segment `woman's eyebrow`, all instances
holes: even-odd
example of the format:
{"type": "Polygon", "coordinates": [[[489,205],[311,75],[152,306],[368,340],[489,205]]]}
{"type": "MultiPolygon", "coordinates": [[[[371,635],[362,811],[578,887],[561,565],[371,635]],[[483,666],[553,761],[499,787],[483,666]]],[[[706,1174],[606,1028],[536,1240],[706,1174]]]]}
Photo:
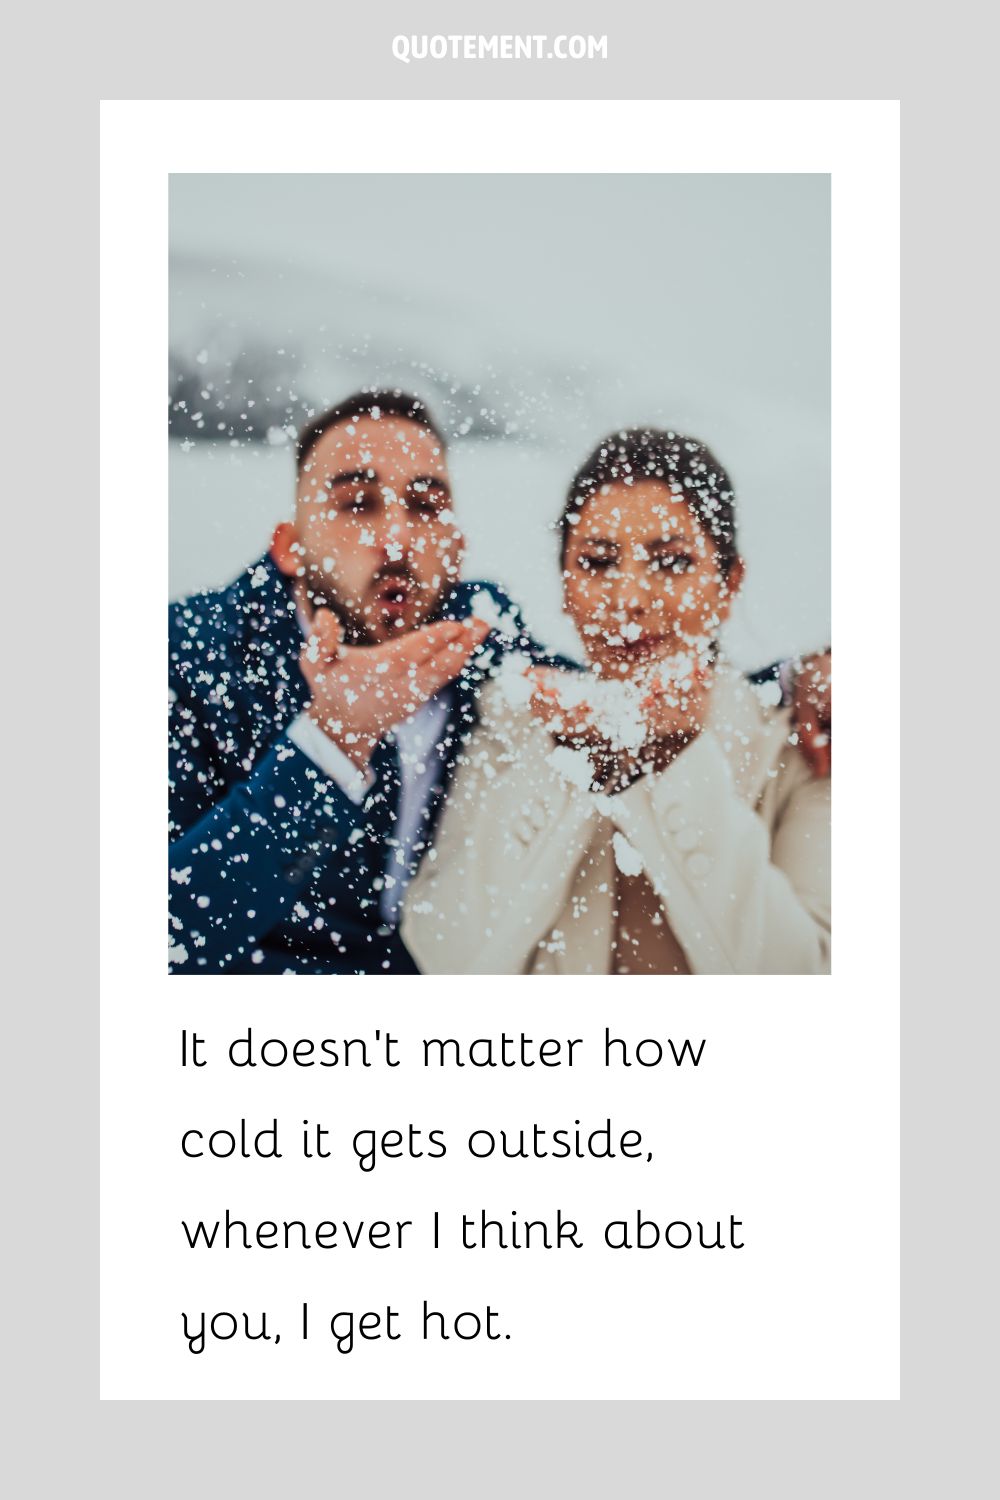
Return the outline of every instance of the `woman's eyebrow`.
{"type": "Polygon", "coordinates": [[[369,470],[355,470],[353,471],[343,471],[325,478],[324,483],[329,487],[337,484],[348,483],[359,483],[367,481],[373,472],[369,470]]]}
{"type": "Polygon", "coordinates": [[[688,538],[682,534],[673,534],[665,537],[661,534],[647,539],[646,545],[650,547],[665,546],[679,543],[686,546],[690,544],[688,538]]]}

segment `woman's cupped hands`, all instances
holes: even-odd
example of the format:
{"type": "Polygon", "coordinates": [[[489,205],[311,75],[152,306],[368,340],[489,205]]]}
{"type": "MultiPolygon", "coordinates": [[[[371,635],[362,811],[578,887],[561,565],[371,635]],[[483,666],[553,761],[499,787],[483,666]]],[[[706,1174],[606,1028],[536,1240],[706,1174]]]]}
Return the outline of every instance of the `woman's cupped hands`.
{"type": "Polygon", "coordinates": [[[706,721],[711,689],[711,666],[685,654],[653,662],[619,680],[552,668],[533,667],[525,674],[532,688],[528,706],[534,718],[547,729],[556,744],[587,753],[595,784],[608,791],[620,790],[648,771],[662,770],[699,735],[706,721]]]}

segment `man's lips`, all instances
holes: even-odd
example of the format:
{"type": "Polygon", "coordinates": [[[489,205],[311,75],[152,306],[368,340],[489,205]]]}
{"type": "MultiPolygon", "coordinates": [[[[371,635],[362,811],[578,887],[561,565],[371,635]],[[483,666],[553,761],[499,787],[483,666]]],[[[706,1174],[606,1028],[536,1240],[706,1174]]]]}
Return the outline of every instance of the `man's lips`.
{"type": "Polygon", "coordinates": [[[382,580],[376,585],[375,594],[375,600],[384,609],[402,609],[415,591],[415,585],[411,579],[400,577],[382,580]]]}

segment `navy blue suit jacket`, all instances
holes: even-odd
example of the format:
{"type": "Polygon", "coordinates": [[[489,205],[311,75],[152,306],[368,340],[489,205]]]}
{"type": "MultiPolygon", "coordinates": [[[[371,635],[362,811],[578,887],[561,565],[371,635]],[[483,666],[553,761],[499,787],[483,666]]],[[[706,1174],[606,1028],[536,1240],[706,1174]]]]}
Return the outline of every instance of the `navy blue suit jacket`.
{"type": "MultiPolygon", "coordinates": [[[[267,556],[222,590],[190,597],[170,606],[169,862],[171,971],[178,973],[416,973],[396,928],[380,922],[377,885],[386,855],[383,838],[374,834],[371,802],[356,805],[290,742],[286,729],[308,700],[308,688],[298,666],[302,638],[289,585],[267,556]]],[[[511,635],[493,633],[448,691],[451,712],[437,750],[441,768],[424,826],[428,838],[459,749],[476,723],[476,689],[500,655],[515,648],[539,660],[552,660],[525,634],[511,602],[492,584],[457,585],[437,614],[442,618],[465,618],[476,592],[487,591],[516,623],[511,635]]]]}

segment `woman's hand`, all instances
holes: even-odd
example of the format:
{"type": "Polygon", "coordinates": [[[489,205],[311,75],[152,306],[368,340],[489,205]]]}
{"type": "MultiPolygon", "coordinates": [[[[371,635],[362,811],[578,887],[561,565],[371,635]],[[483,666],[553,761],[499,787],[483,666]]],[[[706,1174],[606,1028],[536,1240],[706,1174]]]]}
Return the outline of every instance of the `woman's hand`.
{"type": "MultiPolygon", "coordinates": [[[[682,748],[699,735],[707,719],[711,682],[709,669],[694,668],[687,676],[680,680],[655,672],[648,683],[648,691],[642,702],[643,713],[652,743],[668,743],[682,748]]],[[[680,752],[676,747],[673,754],[680,752]]]]}
{"type": "Polygon", "coordinates": [[[567,691],[571,674],[558,669],[532,668],[524,674],[534,689],[528,704],[530,712],[549,731],[556,742],[574,747],[590,747],[606,743],[607,737],[598,727],[592,705],[584,696],[576,700],[567,691]]]}
{"type": "Polygon", "coordinates": [[[642,674],[621,682],[606,682],[552,669],[534,668],[526,674],[534,689],[529,706],[534,717],[547,728],[556,743],[588,752],[596,784],[607,790],[620,790],[648,770],[662,770],[700,733],[706,718],[711,682],[707,670],[658,662],[642,674]]]}

